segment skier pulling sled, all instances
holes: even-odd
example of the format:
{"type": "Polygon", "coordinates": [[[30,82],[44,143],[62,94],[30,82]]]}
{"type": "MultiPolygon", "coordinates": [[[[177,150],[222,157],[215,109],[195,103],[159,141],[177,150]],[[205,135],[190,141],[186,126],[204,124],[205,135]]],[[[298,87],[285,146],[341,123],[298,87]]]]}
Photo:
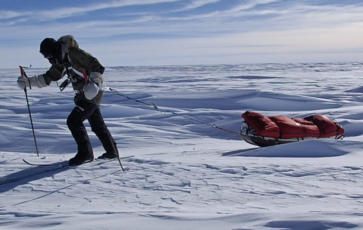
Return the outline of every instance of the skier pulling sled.
{"type": "Polygon", "coordinates": [[[308,139],[327,138],[342,139],[344,136],[344,130],[342,126],[327,117],[323,115],[317,114],[302,118],[291,118],[283,116],[276,116],[268,117],[255,112],[247,111],[241,115],[244,120],[241,125],[240,136],[248,143],[262,147],[270,146],[279,144],[290,143],[308,139]]]}

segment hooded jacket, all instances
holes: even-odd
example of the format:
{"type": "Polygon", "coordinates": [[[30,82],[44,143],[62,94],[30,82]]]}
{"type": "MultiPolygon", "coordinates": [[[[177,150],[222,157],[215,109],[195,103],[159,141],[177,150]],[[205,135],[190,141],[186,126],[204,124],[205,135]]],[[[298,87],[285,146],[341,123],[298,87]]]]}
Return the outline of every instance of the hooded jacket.
{"type": "MultiPolygon", "coordinates": [[[[61,79],[65,76],[70,77],[73,88],[76,91],[82,90],[86,82],[81,74],[80,74],[84,69],[88,77],[93,72],[97,72],[103,74],[104,68],[95,57],[81,49],[75,39],[71,35],[67,35],[59,38],[57,42],[62,44],[62,55],[60,64],[53,64],[47,72],[43,75],[46,83],[48,85],[53,81],[57,81],[61,79]]],[[[101,88],[96,97],[91,100],[85,98],[84,94],[80,93],[76,93],[74,100],[76,104],[80,101],[83,100],[99,105],[101,103],[103,96],[103,92],[101,88]]],[[[103,78],[99,80],[103,82],[103,78]]]]}

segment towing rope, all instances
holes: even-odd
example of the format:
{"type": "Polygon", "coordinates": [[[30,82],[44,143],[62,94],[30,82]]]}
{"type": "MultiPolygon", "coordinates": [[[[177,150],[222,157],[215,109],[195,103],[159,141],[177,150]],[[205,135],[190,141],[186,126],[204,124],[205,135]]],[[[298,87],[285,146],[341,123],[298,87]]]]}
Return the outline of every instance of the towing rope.
{"type": "Polygon", "coordinates": [[[136,101],[134,102],[140,103],[146,105],[155,110],[164,113],[170,113],[174,115],[183,117],[189,120],[192,120],[198,123],[206,125],[211,127],[214,128],[240,136],[240,133],[226,129],[223,128],[218,126],[215,124],[210,124],[194,118],[192,118],[186,115],[180,114],[174,112],[169,110],[161,109],[153,103],[147,103],[137,99],[132,98],[121,93],[118,90],[108,87],[105,88],[107,89],[114,93],[118,95],[126,98],[129,100],[136,101]]]}

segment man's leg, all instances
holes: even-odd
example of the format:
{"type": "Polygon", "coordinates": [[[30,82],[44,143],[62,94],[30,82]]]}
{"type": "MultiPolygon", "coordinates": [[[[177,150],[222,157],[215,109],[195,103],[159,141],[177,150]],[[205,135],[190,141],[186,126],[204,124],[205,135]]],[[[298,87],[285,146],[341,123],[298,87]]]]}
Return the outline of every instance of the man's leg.
{"type": "Polygon", "coordinates": [[[117,156],[118,156],[118,152],[116,143],[108,129],[103,119],[102,115],[100,111],[99,106],[97,106],[93,113],[88,119],[89,122],[93,132],[95,133],[101,142],[106,152],[104,155],[107,156],[104,158],[113,158],[117,156]]]}
{"type": "Polygon", "coordinates": [[[90,140],[83,122],[91,116],[97,107],[97,105],[83,101],[81,101],[71,112],[67,119],[67,123],[68,127],[72,134],[78,146],[78,151],[75,157],[70,160],[70,164],[80,164],[84,162],[84,161],[93,160],[93,152],[90,140]]]}

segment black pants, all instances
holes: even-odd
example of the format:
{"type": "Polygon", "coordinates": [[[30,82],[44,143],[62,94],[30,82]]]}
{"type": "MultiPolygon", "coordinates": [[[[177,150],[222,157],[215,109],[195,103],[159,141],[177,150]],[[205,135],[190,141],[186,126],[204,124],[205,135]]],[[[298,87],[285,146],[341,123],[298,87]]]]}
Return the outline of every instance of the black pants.
{"type": "Polygon", "coordinates": [[[93,151],[90,140],[83,122],[88,119],[91,129],[96,135],[98,137],[107,153],[116,153],[117,149],[117,146],[106,125],[101,114],[99,106],[95,104],[85,101],[80,101],[72,111],[69,115],[67,119],[67,123],[68,127],[72,134],[78,146],[78,150],[77,157],[85,157],[92,153],[93,156],[93,151]]]}

